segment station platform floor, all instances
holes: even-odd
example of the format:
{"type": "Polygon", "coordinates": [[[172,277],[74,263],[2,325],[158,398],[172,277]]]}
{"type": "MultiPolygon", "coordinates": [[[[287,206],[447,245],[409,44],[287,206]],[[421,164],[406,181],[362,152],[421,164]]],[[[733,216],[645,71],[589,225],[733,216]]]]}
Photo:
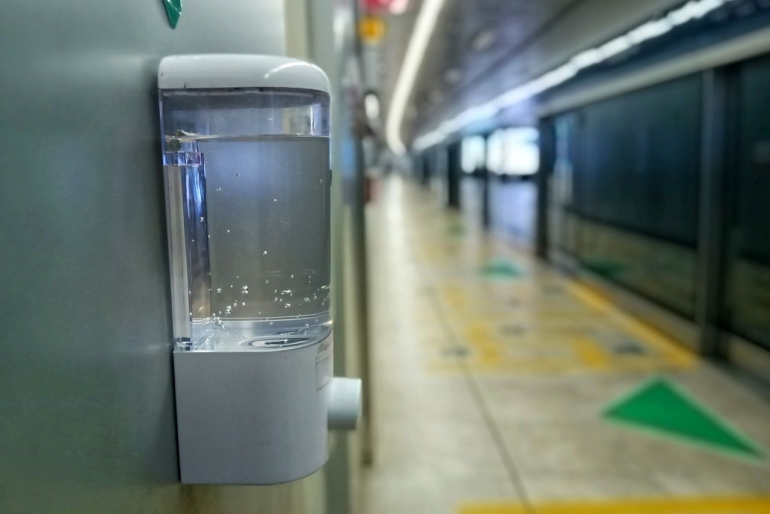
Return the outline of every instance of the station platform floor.
{"type": "Polygon", "coordinates": [[[371,317],[374,462],[362,479],[362,513],[553,514],[603,513],[722,514],[770,514],[770,405],[767,398],[651,327],[619,310],[598,293],[534,259],[526,252],[482,232],[477,224],[445,209],[432,194],[407,180],[395,177],[381,181],[378,198],[367,213],[371,317]]]}

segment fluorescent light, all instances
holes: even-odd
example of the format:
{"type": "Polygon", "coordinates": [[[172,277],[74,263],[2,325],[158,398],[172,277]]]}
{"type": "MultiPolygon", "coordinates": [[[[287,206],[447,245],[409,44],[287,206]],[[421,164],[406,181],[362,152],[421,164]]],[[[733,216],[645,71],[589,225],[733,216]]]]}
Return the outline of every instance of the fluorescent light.
{"type": "Polygon", "coordinates": [[[504,108],[517,104],[563,83],[576,75],[580,70],[593,66],[622,53],[643,42],[660,36],[670,31],[673,27],[704,16],[710,12],[733,0],[692,0],[680,8],[672,11],[663,18],[645,23],[622,35],[598,47],[583,51],[573,56],[567,63],[548,72],[528,82],[510,89],[479,106],[473,107],[444,122],[437,128],[415,139],[413,144],[415,149],[420,151],[439,143],[451,135],[474,122],[490,118],[504,108]]]}
{"type": "Polygon", "coordinates": [[[493,29],[484,29],[479,32],[471,39],[470,44],[471,49],[476,52],[480,52],[492,47],[497,40],[497,32],[493,29]]]}
{"type": "Polygon", "coordinates": [[[628,33],[629,40],[634,44],[638,44],[649,39],[661,36],[672,29],[673,25],[667,17],[659,20],[646,23],[628,33]]]}
{"type": "Polygon", "coordinates": [[[600,63],[603,59],[601,52],[597,49],[591,49],[582,52],[574,56],[570,61],[578,70],[600,63]]]}
{"type": "Polygon", "coordinates": [[[667,19],[673,26],[680,25],[689,21],[703,17],[709,12],[714,10],[720,7],[730,0],[692,0],[679,9],[675,10],[668,14],[667,19]]]}
{"type": "Polygon", "coordinates": [[[380,111],[380,103],[379,99],[377,95],[373,93],[367,93],[364,98],[364,104],[366,115],[368,119],[373,120],[379,119],[380,111]]]}
{"type": "Polygon", "coordinates": [[[425,0],[418,16],[394,90],[386,126],[386,138],[389,146],[393,152],[399,155],[405,153],[406,149],[400,135],[405,110],[427,47],[445,0],[425,0]]]}
{"type": "Polygon", "coordinates": [[[566,64],[542,76],[534,82],[536,83],[535,89],[538,93],[554,87],[568,80],[576,75],[578,71],[577,67],[571,64],[566,64]]]}
{"type": "Polygon", "coordinates": [[[624,35],[625,36],[618,37],[599,47],[599,49],[604,60],[608,59],[622,53],[632,47],[632,43],[629,37],[624,35]]]}

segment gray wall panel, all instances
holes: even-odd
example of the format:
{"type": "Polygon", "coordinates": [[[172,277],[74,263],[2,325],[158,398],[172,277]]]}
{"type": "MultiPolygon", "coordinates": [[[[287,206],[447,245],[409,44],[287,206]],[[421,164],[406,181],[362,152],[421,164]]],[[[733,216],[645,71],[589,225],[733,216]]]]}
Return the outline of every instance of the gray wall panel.
{"type": "Polygon", "coordinates": [[[171,332],[165,228],[159,148],[155,71],[161,56],[174,53],[215,52],[284,53],[283,3],[275,0],[187,1],[177,30],[170,29],[160,0],[54,2],[53,0],[0,1],[0,306],[2,349],[0,353],[0,512],[10,513],[269,512],[319,512],[320,478],[277,488],[185,488],[178,486],[170,345],[171,332]]]}

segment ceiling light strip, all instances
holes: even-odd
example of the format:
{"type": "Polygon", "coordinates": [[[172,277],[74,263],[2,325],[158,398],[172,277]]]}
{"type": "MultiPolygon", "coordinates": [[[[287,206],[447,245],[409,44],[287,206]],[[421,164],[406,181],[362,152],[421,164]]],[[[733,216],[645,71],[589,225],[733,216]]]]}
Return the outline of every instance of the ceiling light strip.
{"type": "Polygon", "coordinates": [[[424,0],[423,4],[417,19],[398,78],[391,101],[386,127],[386,141],[393,152],[399,155],[405,153],[406,148],[401,137],[401,129],[407,104],[415,83],[416,78],[429,42],[445,0],[424,0]]]}
{"type": "Polygon", "coordinates": [[[413,146],[415,150],[421,151],[442,142],[454,133],[474,122],[494,116],[501,110],[521,102],[559,85],[574,77],[579,71],[603,62],[643,42],[660,36],[670,31],[674,27],[702,17],[725,4],[735,0],[692,0],[680,8],[669,12],[665,17],[642,24],[625,34],[609,41],[598,47],[583,51],[575,55],[564,64],[529,82],[511,89],[480,105],[466,110],[454,117],[441,123],[437,128],[415,139],[413,146]]]}

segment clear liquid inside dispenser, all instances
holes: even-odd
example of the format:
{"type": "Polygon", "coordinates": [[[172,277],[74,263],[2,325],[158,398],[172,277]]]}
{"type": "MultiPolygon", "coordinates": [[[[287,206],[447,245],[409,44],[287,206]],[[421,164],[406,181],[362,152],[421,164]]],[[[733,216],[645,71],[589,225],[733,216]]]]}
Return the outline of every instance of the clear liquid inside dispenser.
{"type": "Polygon", "coordinates": [[[328,124],[328,95],[315,91],[274,89],[229,91],[173,91],[162,93],[164,166],[169,224],[174,320],[174,337],[179,349],[195,351],[244,351],[276,349],[315,342],[326,338],[331,330],[329,286],[330,280],[330,182],[328,124]]]}

